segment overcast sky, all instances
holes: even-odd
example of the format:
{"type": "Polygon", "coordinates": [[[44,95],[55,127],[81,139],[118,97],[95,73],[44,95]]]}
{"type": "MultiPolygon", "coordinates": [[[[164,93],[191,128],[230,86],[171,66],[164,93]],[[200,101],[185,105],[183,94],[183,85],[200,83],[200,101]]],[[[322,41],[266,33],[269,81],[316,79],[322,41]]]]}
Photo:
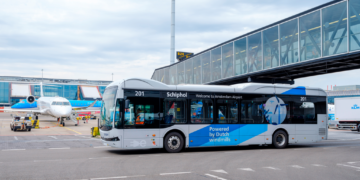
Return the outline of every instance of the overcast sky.
{"type": "MultiPolygon", "coordinates": [[[[111,73],[114,73],[114,80],[119,80],[134,77],[150,78],[155,68],[168,65],[170,56],[170,40],[171,0],[10,0],[0,0],[0,76],[14,76],[41,77],[41,69],[44,69],[44,78],[67,78],[97,80],[111,80],[111,73]]],[[[316,6],[331,1],[329,0],[280,0],[274,1],[262,0],[176,0],[176,51],[187,51],[197,53],[228,40],[316,6]]],[[[326,89],[326,85],[342,85],[359,84],[357,78],[360,71],[356,70],[341,73],[331,74],[295,80],[296,85],[314,86],[326,89]]]]}

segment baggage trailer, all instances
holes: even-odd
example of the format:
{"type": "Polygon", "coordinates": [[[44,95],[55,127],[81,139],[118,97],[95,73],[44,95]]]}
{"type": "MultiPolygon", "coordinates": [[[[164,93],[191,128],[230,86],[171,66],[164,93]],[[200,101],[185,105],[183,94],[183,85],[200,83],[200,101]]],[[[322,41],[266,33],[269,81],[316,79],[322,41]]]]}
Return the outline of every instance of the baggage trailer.
{"type": "Polygon", "coordinates": [[[334,103],[336,108],[335,109],[335,120],[339,122],[338,127],[338,129],[347,129],[355,131],[358,130],[359,132],[360,120],[360,97],[350,97],[348,98],[335,98],[334,103]]]}

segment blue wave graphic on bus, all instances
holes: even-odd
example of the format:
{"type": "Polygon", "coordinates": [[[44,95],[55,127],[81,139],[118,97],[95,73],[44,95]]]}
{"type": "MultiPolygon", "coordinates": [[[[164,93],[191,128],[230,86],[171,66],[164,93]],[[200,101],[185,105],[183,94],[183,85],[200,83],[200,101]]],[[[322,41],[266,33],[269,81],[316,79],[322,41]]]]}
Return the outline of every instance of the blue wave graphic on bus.
{"type": "MultiPolygon", "coordinates": [[[[33,108],[37,108],[37,101],[31,104],[26,101],[26,100],[27,99],[23,100],[18,103],[14,104],[11,108],[18,109],[33,108]]],[[[72,107],[86,107],[90,105],[90,104],[94,102],[95,101],[79,100],[69,100],[70,103],[72,107]]],[[[94,105],[93,107],[97,107],[100,108],[102,103],[101,101],[97,101],[94,105]]]]}
{"type": "Polygon", "coordinates": [[[205,127],[193,132],[189,134],[189,141],[190,139],[189,146],[192,147],[217,146],[221,146],[238,145],[259,135],[267,131],[269,126],[266,124],[230,124],[226,125],[216,124],[213,125],[209,125],[205,127]]]}

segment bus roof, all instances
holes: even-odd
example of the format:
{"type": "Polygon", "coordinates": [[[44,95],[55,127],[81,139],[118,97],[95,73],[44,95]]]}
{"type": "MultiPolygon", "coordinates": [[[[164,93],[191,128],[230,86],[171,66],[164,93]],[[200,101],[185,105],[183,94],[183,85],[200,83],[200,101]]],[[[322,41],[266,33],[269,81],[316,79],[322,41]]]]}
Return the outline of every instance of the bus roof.
{"type": "Polygon", "coordinates": [[[302,86],[294,86],[273,84],[251,83],[246,83],[233,85],[229,86],[225,85],[195,85],[189,84],[171,85],[167,85],[158,81],[153,80],[149,79],[136,78],[133,78],[122,81],[116,81],[111,83],[106,87],[119,86],[125,89],[152,90],[169,91],[205,92],[230,93],[243,93],[266,94],[272,94],[295,95],[304,95],[323,96],[327,96],[327,93],[323,89],[319,88],[314,88],[302,86]]]}

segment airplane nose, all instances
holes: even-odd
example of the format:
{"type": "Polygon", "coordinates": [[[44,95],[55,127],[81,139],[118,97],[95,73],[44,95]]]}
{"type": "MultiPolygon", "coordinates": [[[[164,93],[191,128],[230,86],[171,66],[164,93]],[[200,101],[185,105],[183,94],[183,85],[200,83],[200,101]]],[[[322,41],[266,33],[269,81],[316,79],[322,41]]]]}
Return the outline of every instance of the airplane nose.
{"type": "Polygon", "coordinates": [[[66,117],[70,116],[71,110],[72,109],[66,108],[60,108],[55,110],[54,110],[53,114],[58,117],[66,117]]]}

